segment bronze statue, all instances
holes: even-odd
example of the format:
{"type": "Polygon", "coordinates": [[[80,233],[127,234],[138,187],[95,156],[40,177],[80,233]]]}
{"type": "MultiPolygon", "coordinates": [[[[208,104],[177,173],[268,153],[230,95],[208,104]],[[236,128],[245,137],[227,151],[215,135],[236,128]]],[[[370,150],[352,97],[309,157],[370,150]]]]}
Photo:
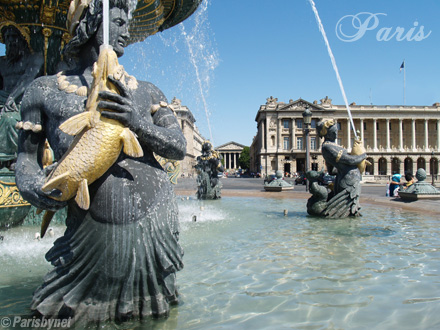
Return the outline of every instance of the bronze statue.
{"type": "Polygon", "coordinates": [[[212,150],[212,144],[208,141],[202,145],[202,155],[197,157],[197,163],[195,167],[198,173],[197,180],[198,187],[197,196],[198,199],[217,199],[221,198],[221,184],[218,175],[224,172],[224,168],[221,162],[221,158],[215,150],[212,150]]]}
{"type": "Polygon", "coordinates": [[[317,128],[319,135],[325,139],[322,145],[322,154],[325,160],[329,174],[336,174],[336,179],[332,191],[328,193],[327,188],[318,185],[319,179],[323,172],[310,171],[306,173],[308,179],[310,184],[310,190],[313,196],[309,200],[307,206],[308,214],[321,216],[329,218],[342,218],[350,216],[360,216],[360,210],[359,200],[361,189],[360,183],[362,178],[359,167],[363,166],[363,162],[366,158],[366,153],[361,151],[364,148],[359,148],[359,141],[355,150],[363,152],[359,155],[349,154],[346,149],[336,144],[338,130],[334,120],[324,120],[318,123],[317,128]]]}
{"type": "MultiPolygon", "coordinates": [[[[178,241],[179,235],[178,211],[173,190],[167,174],[154,157],[153,153],[166,158],[178,160],[185,158],[186,142],[178,123],[162,92],[151,83],[138,81],[121,70],[118,74],[109,75],[108,79],[117,93],[110,91],[100,91],[98,107],[101,117],[116,121],[136,134],[143,155],[121,152],[116,161],[104,174],[87,187],[90,196],[89,207],[80,208],[74,198],[64,202],[60,196],[66,192],[55,189],[46,192],[42,189],[50,171],[57,167],[57,163],[43,170],[41,160],[44,141],[48,139],[59,164],[74,140],[73,136],[63,132],[58,126],[73,116],[83,113],[92,82],[93,64],[97,61],[102,40],[102,4],[100,0],[92,0],[88,6],[70,9],[84,11],[71,13],[70,17],[79,17],[79,21],[71,20],[73,38],[65,48],[64,57],[73,59],[70,64],[72,68],[55,76],[42,77],[34,81],[26,91],[22,104],[22,126],[17,163],[17,184],[23,196],[37,207],[54,212],[67,204],[66,233],[54,243],[46,258],[55,268],[45,277],[44,282],[34,293],[31,310],[47,318],[71,317],[88,321],[121,320],[151,316],[159,317],[169,315],[169,305],[177,303],[176,272],[183,268],[183,251],[178,241]]],[[[130,0],[110,0],[110,44],[117,55],[122,56],[129,37],[127,26],[130,0]]]]}
{"type": "Polygon", "coordinates": [[[6,52],[5,56],[0,57],[0,161],[1,167],[7,167],[13,171],[15,161],[17,154],[18,134],[15,126],[20,120],[20,115],[19,110],[22,97],[26,88],[37,76],[41,75],[44,61],[42,55],[33,53],[30,44],[30,38],[27,30],[11,21],[3,21],[0,25],[1,42],[5,43],[6,52]]]}

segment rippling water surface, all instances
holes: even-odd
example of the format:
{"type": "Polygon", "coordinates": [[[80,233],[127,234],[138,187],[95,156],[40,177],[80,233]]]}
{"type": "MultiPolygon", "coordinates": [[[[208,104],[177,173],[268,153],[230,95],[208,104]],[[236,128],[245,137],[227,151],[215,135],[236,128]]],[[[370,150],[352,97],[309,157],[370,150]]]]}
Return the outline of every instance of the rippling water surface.
{"type": "MultiPolygon", "coordinates": [[[[304,201],[231,197],[216,201],[179,200],[181,224],[181,242],[185,250],[185,269],[177,274],[182,303],[172,310],[168,320],[107,326],[109,328],[164,329],[440,329],[440,220],[433,217],[386,208],[364,207],[362,217],[357,219],[325,220],[307,216],[304,201]],[[284,217],[283,209],[288,209],[288,215],[284,217]]],[[[26,313],[32,292],[41,282],[41,278],[50,267],[44,260],[44,254],[51,246],[50,240],[38,242],[32,238],[38,227],[19,227],[4,233],[5,239],[0,245],[2,269],[0,277],[0,315],[13,315],[26,313]]],[[[54,227],[56,234],[62,233],[62,226],[54,227]]]]}

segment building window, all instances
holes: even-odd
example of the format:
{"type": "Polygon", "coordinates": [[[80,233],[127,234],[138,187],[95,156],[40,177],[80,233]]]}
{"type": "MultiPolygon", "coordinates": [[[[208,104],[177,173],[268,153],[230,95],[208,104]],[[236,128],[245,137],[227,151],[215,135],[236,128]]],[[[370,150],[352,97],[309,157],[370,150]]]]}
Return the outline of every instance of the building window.
{"type": "Polygon", "coordinates": [[[297,137],[297,148],[298,150],[302,150],[303,148],[303,138],[301,137],[297,137]]]}
{"type": "Polygon", "coordinates": [[[367,126],[366,122],[363,122],[363,129],[366,130],[367,130],[367,126]]]}
{"type": "Polygon", "coordinates": [[[311,146],[311,150],[316,150],[316,137],[311,137],[310,144],[311,146]]]}
{"type": "Polygon", "coordinates": [[[376,122],[376,130],[379,130],[379,122],[376,122]]]}
{"type": "Polygon", "coordinates": [[[283,127],[286,129],[290,128],[289,127],[289,119],[283,119],[283,127]]]}
{"type": "Polygon", "coordinates": [[[316,119],[312,119],[311,122],[311,128],[316,128],[316,119]]]}
{"type": "Polygon", "coordinates": [[[389,123],[389,128],[390,132],[392,130],[392,126],[390,121],[389,123]]]}
{"type": "Polygon", "coordinates": [[[284,137],[283,142],[284,150],[288,150],[290,149],[289,146],[289,137],[284,137]]]}
{"type": "Polygon", "coordinates": [[[335,123],[337,124],[337,129],[340,130],[341,130],[341,123],[339,122],[335,123]]]}
{"type": "Polygon", "coordinates": [[[302,126],[303,122],[302,119],[297,119],[296,122],[297,128],[302,128],[303,124],[302,126]]]}
{"type": "Polygon", "coordinates": [[[275,136],[271,136],[271,145],[272,147],[275,146],[275,136]]]}

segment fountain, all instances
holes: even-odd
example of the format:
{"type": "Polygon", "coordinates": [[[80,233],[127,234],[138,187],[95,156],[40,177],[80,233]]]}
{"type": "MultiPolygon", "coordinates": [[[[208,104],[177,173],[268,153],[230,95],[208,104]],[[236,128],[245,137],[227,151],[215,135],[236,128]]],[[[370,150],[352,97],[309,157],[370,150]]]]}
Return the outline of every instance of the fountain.
{"type": "Polygon", "coordinates": [[[426,172],[423,168],[419,168],[416,173],[416,177],[418,181],[414,183],[407,188],[403,190],[399,190],[398,194],[401,199],[407,201],[415,201],[421,199],[440,199],[440,191],[429,183],[425,182],[426,178],[426,172]]]}
{"type": "MultiPolygon", "coordinates": [[[[437,288],[440,229],[436,215],[424,214],[422,219],[416,211],[405,211],[395,207],[379,207],[375,205],[363,205],[363,216],[351,220],[339,219],[330,221],[306,215],[303,199],[286,199],[224,196],[219,200],[178,199],[179,217],[181,227],[180,242],[185,251],[185,268],[178,273],[180,299],[184,303],[171,308],[168,319],[158,320],[129,321],[123,324],[102,324],[101,329],[189,329],[193,330],[226,328],[235,329],[316,328],[434,329],[437,325],[440,308],[437,288]],[[284,216],[283,209],[289,209],[288,216],[284,216]],[[197,222],[192,221],[193,216],[197,216],[197,222]]],[[[24,226],[11,229],[0,244],[2,269],[0,276],[0,315],[11,318],[28,314],[29,298],[43,276],[51,267],[44,259],[44,253],[65,229],[63,225],[54,225],[55,237],[46,236],[41,242],[34,239],[36,226],[24,226]]]]}
{"type": "MultiPolygon", "coordinates": [[[[32,314],[43,319],[68,319],[74,322],[97,323],[109,320],[123,321],[134,318],[165,317],[169,314],[169,306],[178,303],[176,272],[182,269],[183,252],[178,242],[179,228],[174,194],[167,175],[154,156],[176,160],[183,159],[186,143],[177,121],[163,93],[151,83],[139,81],[127,74],[116,58],[123,55],[125,46],[179,23],[192,14],[199,4],[200,0],[187,0],[172,4],[168,0],[150,2],[138,1],[108,1],[94,0],[86,1],[73,0],[68,10],[55,10],[65,8],[69,1],[59,1],[50,8],[54,19],[55,12],[67,15],[67,32],[71,36],[63,49],[63,70],[56,75],[40,77],[30,84],[23,98],[20,122],[16,125],[20,132],[16,174],[17,185],[24,198],[40,209],[46,210],[41,231],[42,238],[53,215],[59,209],[67,206],[66,232],[56,241],[45,257],[54,267],[44,279],[43,284],[34,292],[31,307],[32,314]],[[41,162],[46,137],[53,150],[56,163],[44,169],[41,162]]],[[[41,14],[48,5],[45,0],[38,9],[41,14]]],[[[35,11],[35,6],[16,7],[35,11]]]]}
{"type": "MultiPolygon", "coordinates": [[[[302,200],[283,199],[239,198],[227,197],[216,201],[187,198],[177,201],[181,226],[179,243],[173,247],[186,249],[185,268],[179,272],[179,299],[184,302],[178,308],[170,306],[168,319],[152,320],[146,317],[141,320],[128,320],[124,324],[110,322],[99,324],[101,329],[143,329],[162,328],[166,329],[275,328],[395,328],[403,329],[438,327],[439,299],[437,293],[439,248],[438,239],[440,232],[437,217],[426,214],[420,222],[418,213],[366,205],[363,216],[347,221],[339,218],[329,222],[306,214],[302,200]],[[279,210],[290,210],[287,214],[279,210]]],[[[54,237],[48,235],[42,240],[35,239],[36,227],[27,225],[10,229],[0,241],[0,260],[3,270],[0,274],[0,314],[3,320],[20,320],[29,315],[29,299],[45,274],[53,268],[44,259],[43,254],[53,245],[65,247],[68,253],[57,259],[57,250],[52,249],[47,256],[59,267],[71,264],[78,250],[92,261],[79,266],[92,272],[88,273],[89,287],[81,288],[85,294],[94,294],[85,303],[94,308],[94,298],[107,298],[108,288],[102,288],[102,279],[111,272],[113,282],[131,283],[132,276],[124,272],[135,259],[131,253],[130,243],[142,241],[139,232],[148,237],[150,231],[163,233],[165,228],[134,226],[125,223],[110,227],[105,223],[93,223],[88,219],[80,219],[84,212],[71,204],[68,226],[53,224],[54,237]],[[115,250],[124,252],[124,260],[111,258],[115,250]],[[69,251],[68,242],[77,238],[79,245],[69,251]],[[103,245],[108,249],[101,254],[95,252],[103,250],[103,245]],[[90,244],[81,244],[83,238],[90,244]]],[[[113,199],[101,204],[98,213],[116,209],[127,199],[113,199]]],[[[165,172],[160,180],[148,182],[145,186],[168,186],[165,172]]],[[[115,179],[127,179],[126,166],[122,163],[115,179]]],[[[150,175],[145,171],[138,171],[132,179],[150,175]]],[[[46,283],[59,274],[52,272],[45,279],[46,283]]],[[[170,213],[174,213],[177,209],[171,204],[170,213]]],[[[121,190],[127,188],[125,184],[116,186],[121,190]]],[[[67,268],[58,268],[62,274],[67,268]]],[[[122,310],[131,306],[122,304],[122,310]]],[[[152,201],[149,196],[142,201],[152,201]]]]}
{"type": "Polygon", "coordinates": [[[266,182],[264,183],[264,187],[265,191],[280,191],[293,190],[293,185],[290,184],[283,179],[283,173],[281,170],[277,170],[279,171],[276,171],[276,179],[275,179],[270,182],[266,182]]]}

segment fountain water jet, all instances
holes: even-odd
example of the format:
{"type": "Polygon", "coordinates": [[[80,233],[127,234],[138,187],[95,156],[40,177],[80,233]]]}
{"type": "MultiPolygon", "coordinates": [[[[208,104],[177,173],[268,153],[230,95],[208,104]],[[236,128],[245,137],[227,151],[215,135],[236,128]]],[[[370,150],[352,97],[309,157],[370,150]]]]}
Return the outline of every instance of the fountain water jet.
{"type": "Polygon", "coordinates": [[[352,117],[350,109],[343,84],[339,72],[334,55],[331,48],[324,28],[317,9],[315,4],[313,0],[308,0],[311,6],[313,11],[320,31],[322,35],[327,48],[328,53],[330,57],[333,68],[335,72],[338,83],[344,100],[346,107],[350,120],[351,125],[355,138],[358,138],[357,134],[352,117]]]}

